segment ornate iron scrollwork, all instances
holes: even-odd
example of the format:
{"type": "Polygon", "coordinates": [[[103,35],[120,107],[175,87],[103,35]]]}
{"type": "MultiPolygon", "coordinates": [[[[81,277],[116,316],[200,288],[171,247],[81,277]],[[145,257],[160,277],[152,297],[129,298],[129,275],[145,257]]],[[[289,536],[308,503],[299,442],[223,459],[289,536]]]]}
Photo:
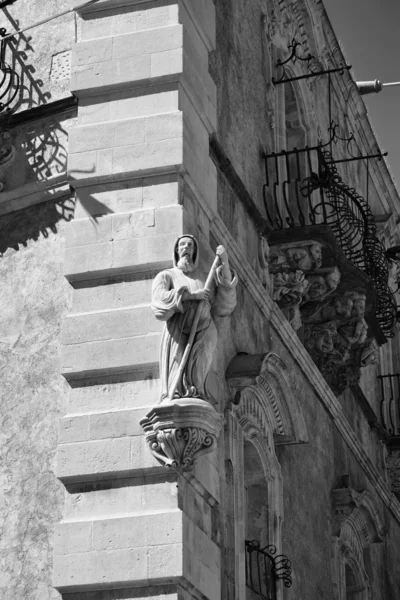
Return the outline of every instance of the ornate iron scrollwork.
{"type": "MultiPolygon", "coordinates": [[[[1,40],[0,43],[0,113],[5,110],[9,111],[11,110],[10,106],[11,106],[18,93],[20,85],[20,77],[10,65],[6,63],[5,58],[7,44],[7,40],[1,40]]],[[[5,28],[0,28],[0,35],[2,38],[6,36],[7,32],[5,28]]]]}
{"type": "Polygon", "coordinates": [[[397,307],[388,283],[390,265],[383,244],[377,237],[376,223],[368,203],[357,191],[346,184],[341,178],[330,153],[322,145],[316,147],[271,154],[265,157],[266,167],[266,183],[263,187],[264,206],[268,220],[273,229],[277,230],[315,225],[328,225],[338,241],[347,259],[369,276],[374,286],[377,298],[376,313],[378,323],[384,335],[390,338],[397,318],[397,307]]]}
{"type": "Polygon", "coordinates": [[[276,68],[279,73],[279,77],[273,77],[271,82],[275,85],[323,75],[334,73],[343,74],[345,70],[351,69],[351,65],[341,65],[336,68],[326,70],[322,69],[314,56],[309,53],[305,55],[301,55],[298,51],[302,49],[302,44],[293,39],[291,43],[288,47],[290,53],[287,59],[283,61],[279,59],[276,64],[276,68]],[[295,77],[287,77],[286,74],[285,67],[290,63],[294,64],[297,60],[305,64],[306,69],[306,73],[303,75],[295,77]]]}
{"type": "Polygon", "coordinates": [[[269,545],[263,548],[260,547],[260,543],[254,539],[253,541],[245,540],[246,552],[246,585],[266,600],[276,600],[276,581],[282,580],[285,587],[289,588],[292,584],[291,573],[291,563],[287,556],[283,554],[277,554],[277,548],[273,545],[269,545]]]}

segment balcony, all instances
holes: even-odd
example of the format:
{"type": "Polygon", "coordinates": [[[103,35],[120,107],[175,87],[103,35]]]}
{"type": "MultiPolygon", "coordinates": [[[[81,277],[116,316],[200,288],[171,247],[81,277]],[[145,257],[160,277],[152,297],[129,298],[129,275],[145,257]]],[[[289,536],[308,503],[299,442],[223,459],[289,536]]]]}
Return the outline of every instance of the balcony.
{"type": "Polygon", "coordinates": [[[265,157],[265,183],[263,193],[265,211],[272,231],[269,237],[270,251],[269,266],[274,282],[273,297],[297,333],[316,364],[335,393],[339,395],[348,387],[358,383],[362,367],[377,362],[377,348],[391,336],[397,320],[397,307],[388,284],[390,266],[385,247],[378,239],[375,221],[367,201],[341,179],[335,160],[322,144],[316,147],[271,154],[265,157]]]}
{"type": "Polygon", "coordinates": [[[284,555],[276,555],[277,550],[275,546],[271,545],[261,549],[259,541],[250,541],[246,540],[245,544],[246,548],[246,586],[250,592],[245,596],[249,600],[276,600],[277,596],[277,584],[278,580],[282,580],[285,587],[289,587],[292,585],[291,574],[291,564],[288,558],[284,555]]]}

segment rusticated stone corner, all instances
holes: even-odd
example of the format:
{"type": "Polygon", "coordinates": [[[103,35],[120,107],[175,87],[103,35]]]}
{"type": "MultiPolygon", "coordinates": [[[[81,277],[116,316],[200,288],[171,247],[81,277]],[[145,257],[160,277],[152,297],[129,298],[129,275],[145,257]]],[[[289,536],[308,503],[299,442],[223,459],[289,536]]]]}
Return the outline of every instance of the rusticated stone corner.
{"type": "Polygon", "coordinates": [[[198,458],[202,455],[210,452],[215,448],[217,439],[222,426],[223,417],[206,401],[196,398],[186,398],[162,403],[150,410],[140,423],[144,430],[146,439],[151,452],[161,464],[182,471],[187,471],[191,469],[198,458]]]}

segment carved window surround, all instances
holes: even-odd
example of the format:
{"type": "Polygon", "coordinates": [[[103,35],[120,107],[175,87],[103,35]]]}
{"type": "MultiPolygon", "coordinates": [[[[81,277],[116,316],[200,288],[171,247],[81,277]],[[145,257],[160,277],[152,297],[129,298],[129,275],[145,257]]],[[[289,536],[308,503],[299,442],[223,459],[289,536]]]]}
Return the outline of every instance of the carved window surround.
{"type": "MultiPolygon", "coordinates": [[[[275,451],[275,444],[303,442],[308,441],[303,418],[292,386],[287,368],[277,355],[271,353],[263,355],[238,355],[229,364],[226,375],[232,394],[232,400],[225,414],[226,419],[225,440],[225,464],[227,479],[231,486],[232,498],[228,508],[232,522],[233,532],[229,543],[233,550],[225,565],[227,581],[233,579],[237,592],[237,597],[246,598],[246,554],[245,550],[246,528],[246,510],[245,487],[252,481],[266,486],[265,505],[266,531],[259,538],[263,546],[274,545],[278,554],[282,553],[283,492],[281,469],[275,451]],[[251,446],[259,459],[246,463],[252,465],[252,474],[247,474],[245,456],[251,446]],[[260,470],[254,471],[256,461],[260,466],[260,470]]],[[[283,584],[279,580],[276,587],[276,599],[283,600],[283,584]]]]}
{"type": "Polygon", "coordinates": [[[333,583],[337,600],[346,600],[350,591],[355,600],[372,600],[369,581],[364,562],[364,551],[373,543],[381,543],[386,532],[382,522],[378,507],[372,495],[366,491],[359,493],[349,486],[348,476],[342,478],[344,487],[333,489],[332,494],[333,526],[332,549],[332,569],[333,583]]]}

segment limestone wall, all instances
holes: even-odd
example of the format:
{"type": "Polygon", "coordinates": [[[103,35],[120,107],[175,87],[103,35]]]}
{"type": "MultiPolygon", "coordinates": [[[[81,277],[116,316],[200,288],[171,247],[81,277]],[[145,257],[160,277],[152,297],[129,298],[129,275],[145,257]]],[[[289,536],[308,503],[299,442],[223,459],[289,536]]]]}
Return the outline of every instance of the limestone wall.
{"type": "Polygon", "coordinates": [[[56,600],[60,595],[52,588],[51,569],[55,526],[62,514],[63,496],[62,486],[55,476],[55,456],[58,434],[58,418],[65,410],[67,385],[60,375],[60,339],[62,318],[70,303],[69,285],[62,277],[65,219],[72,215],[73,205],[69,200],[57,203],[50,202],[1,217],[1,316],[2,341],[1,378],[1,470],[2,491],[0,505],[1,532],[0,553],[1,559],[0,596],[6,600],[18,597],[33,600],[56,600]]]}

